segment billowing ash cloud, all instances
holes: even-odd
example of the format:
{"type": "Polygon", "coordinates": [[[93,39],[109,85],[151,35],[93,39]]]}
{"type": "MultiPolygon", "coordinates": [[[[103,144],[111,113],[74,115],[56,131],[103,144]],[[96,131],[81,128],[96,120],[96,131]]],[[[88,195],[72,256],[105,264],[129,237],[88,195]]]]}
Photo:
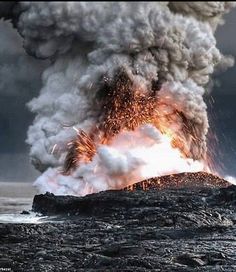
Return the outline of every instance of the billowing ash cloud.
{"type": "MultiPolygon", "coordinates": [[[[208,129],[208,123],[206,107],[203,98],[205,87],[216,66],[222,64],[226,66],[232,65],[232,60],[224,58],[217,48],[214,33],[217,26],[222,20],[222,16],[230,10],[235,4],[231,2],[101,2],[19,2],[14,4],[10,3],[1,16],[12,17],[14,25],[24,40],[24,48],[33,57],[51,60],[51,66],[45,70],[42,78],[43,84],[39,97],[35,98],[29,103],[29,107],[36,115],[33,125],[29,128],[27,141],[31,146],[31,153],[32,161],[37,168],[42,171],[50,167],[56,167],[63,164],[67,150],[67,143],[77,135],[71,127],[81,128],[88,132],[95,126],[100,123],[103,117],[103,107],[99,99],[103,94],[103,87],[111,82],[121,68],[132,83],[132,89],[137,89],[145,94],[154,93],[158,102],[156,110],[161,124],[165,124],[165,129],[171,128],[172,133],[179,139],[184,139],[188,143],[185,147],[187,156],[196,160],[204,158],[206,151],[206,137],[208,129]]],[[[1,7],[6,4],[1,3],[1,7]]]]}
{"type": "Polygon", "coordinates": [[[191,2],[193,1],[187,2],[176,2],[172,1],[174,2],[169,2],[169,6],[172,11],[175,12],[182,14],[186,16],[192,16],[196,18],[197,20],[209,23],[214,30],[215,30],[218,25],[219,24],[223,23],[222,17],[225,13],[229,12],[231,8],[235,5],[233,2],[214,2],[216,1],[208,2],[191,2]]]}

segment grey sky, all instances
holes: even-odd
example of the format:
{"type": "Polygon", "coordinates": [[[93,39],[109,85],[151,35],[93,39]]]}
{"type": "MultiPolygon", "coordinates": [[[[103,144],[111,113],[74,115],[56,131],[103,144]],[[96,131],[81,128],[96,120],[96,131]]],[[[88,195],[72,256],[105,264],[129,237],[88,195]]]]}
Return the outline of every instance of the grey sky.
{"type": "Polygon", "coordinates": [[[35,178],[37,173],[29,162],[28,152],[28,148],[24,141],[25,141],[27,130],[33,119],[33,115],[27,110],[26,104],[32,97],[36,96],[39,91],[41,84],[41,74],[43,70],[44,62],[35,59],[27,55],[26,54],[22,46],[22,39],[9,23],[1,21],[0,24],[0,94],[0,181],[29,181],[35,178]]]}

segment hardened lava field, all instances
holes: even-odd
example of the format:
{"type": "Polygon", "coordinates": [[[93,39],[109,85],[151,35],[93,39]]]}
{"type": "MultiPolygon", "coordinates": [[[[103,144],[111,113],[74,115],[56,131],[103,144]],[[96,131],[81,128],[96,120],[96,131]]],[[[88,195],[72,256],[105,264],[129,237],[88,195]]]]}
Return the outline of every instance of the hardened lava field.
{"type": "Polygon", "coordinates": [[[134,186],[133,191],[121,190],[112,190],[88,195],[84,197],[68,196],[56,196],[50,193],[35,196],[33,206],[35,212],[54,216],[51,222],[43,222],[43,224],[0,224],[0,250],[2,254],[0,261],[15,271],[92,271],[138,271],[142,272],[153,271],[206,271],[236,271],[235,235],[236,227],[235,222],[236,208],[235,204],[236,194],[236,187],[228,184],[216,176],[205,173],[184,173],[141,182],[134,186]],[[157,181],[165,182],[165,189],[159,190],[151,190],[152,186],[157,189],[157,181]],[[168,181],[171,181],[172,187],[166,188],[168,181]],[[145,184],[146,189],[141,188],[145,184]]]}

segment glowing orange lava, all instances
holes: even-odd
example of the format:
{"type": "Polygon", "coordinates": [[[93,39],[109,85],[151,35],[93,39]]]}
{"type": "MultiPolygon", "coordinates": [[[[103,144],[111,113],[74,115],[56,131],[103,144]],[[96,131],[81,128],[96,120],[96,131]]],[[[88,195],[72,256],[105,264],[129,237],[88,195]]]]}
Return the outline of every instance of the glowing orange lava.
{"type": "MultiPolygon", "coordinates": [[[[145,124],[150,124],[158,129],[168,139],[167,148],[170,143],[175,153],[176,148],[180,154],[178,157],[187,158],[192,158],[196,160],[206,161],[204,154],[193,156],[191,150],[192,145],[198,145],[201,140],[197,138],[197,134],[193,125],[185,117],[183,113],[171,108],[165,104],[165,100],[159,98],[158,94],[158,90],[145,91],[133,85],[133,83],[129,78],[126,73],[121,71],[112,82],[106,82],[102,90],[102,97],[100,98],[101,112],[98,125],[91,130],[88,134],[81,130],[77,131],[77,138],[69,144],[69,148],[67,156],[65,160],[64,169],[64,174],[68,174],[82,163],[90,162],[96,153],[96,150],[99,145],[109,145],[116,136],[121,133],[127,131],[133,131],[145,124]],[[178,130],[174,128],[176,123],[182,123],[182,128],[178,130]]],[[[161,154],[168,157],[170,154],[161,154]]]]}

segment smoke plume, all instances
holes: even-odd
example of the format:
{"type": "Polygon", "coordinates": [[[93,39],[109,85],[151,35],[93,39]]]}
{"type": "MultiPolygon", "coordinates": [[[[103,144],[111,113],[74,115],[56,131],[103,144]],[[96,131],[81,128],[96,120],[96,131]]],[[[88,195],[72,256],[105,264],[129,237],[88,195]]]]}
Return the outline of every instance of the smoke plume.
{"type": "Polygon", "coordinates": [[[232,60],[223,56],[217,48],[214,33],[218,25],[222,23],[222,18],[235,4],[230,2],[72,2],[2,2],[0,6],[0,16],[10,19],[23,38],[25,51],[36,58],[49,59],[52,65],[44,71],[42,78],[43,86],[38,97],[34,98],[28,105],[30,109],[36,116],[34,122],[29,128],[27,142],[31,147],[30,156],[35,167],[41,171],[46,171],[36,182],[41,189],[58,193],[83,194],[111,188],[119,188],[128,183],[145,177],[183,171],[198,171],[204,168],[203,162],[206,158],[206,140],[208,129],[207,109],[203,98],[210,76],[216,67],[233,65],[232,60]],[[96,151],[93,157],[75,166],[69,176],[64,176],[58,171],[68,157],[68,143],[77,138],[77,129],[82,129],[88,136],[87,141],[95,142],[96,151]],[[166,164],[153,157],[153,154],[162,157],[169,153],[166,164]],[[168,143],[169,148],[178,147],[181,151],[176,148],[168,151],[161,143],[168,143]],[[107,140],[100,141],[100,136],[107,140]]]}

